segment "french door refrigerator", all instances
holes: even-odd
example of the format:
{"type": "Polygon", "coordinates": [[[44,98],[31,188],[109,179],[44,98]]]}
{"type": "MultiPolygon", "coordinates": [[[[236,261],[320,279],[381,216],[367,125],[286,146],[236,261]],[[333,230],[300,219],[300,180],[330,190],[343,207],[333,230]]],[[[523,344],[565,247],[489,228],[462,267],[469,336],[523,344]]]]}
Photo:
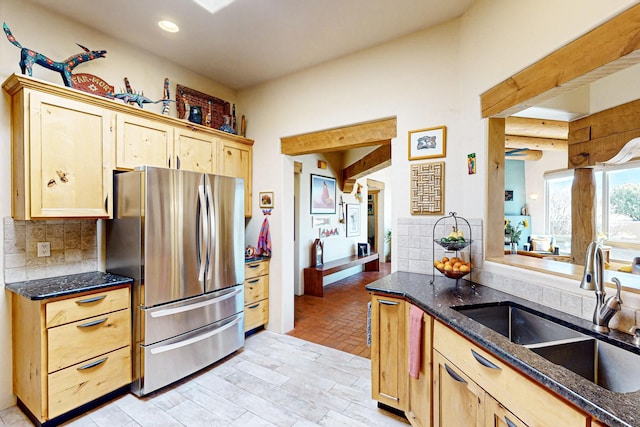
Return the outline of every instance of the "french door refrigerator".
{"type": "Polygon", "coordinates": [[[106,271],[134,278],[132,297],[134,350],[132,393],[142,396],[180,379],[232,353],[244,345],[244,185],[242,179],[186,171],[145,166],[114,175],[114,219],[106,222],[106,271]]]}

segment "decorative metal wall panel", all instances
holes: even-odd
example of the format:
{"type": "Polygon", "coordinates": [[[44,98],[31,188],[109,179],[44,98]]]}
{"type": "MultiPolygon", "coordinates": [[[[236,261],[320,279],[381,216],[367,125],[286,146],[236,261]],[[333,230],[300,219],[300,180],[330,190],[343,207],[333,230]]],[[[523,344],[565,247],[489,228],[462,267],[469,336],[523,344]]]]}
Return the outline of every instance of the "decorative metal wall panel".
{"type": "Polygon", "coordinates": [[[410,179],[411,181],[411,214],[420,215],[424,215],[435,214],[440,215],[444,213],[444,162],[436,162],[432,163],[427,163],[411,165],[410,179]]]}

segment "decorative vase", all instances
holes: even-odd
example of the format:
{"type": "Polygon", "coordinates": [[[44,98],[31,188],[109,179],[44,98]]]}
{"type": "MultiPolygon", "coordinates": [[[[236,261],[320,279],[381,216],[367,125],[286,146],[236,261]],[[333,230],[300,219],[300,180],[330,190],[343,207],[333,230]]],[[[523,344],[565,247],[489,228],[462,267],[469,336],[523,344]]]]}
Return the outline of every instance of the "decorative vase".
{"type": "Polygon", "coordinates": [[[191,122],[198,124],[202,124],[202,108],[198,106],[191,106],[190,108],[188,120],[191,122]]]}
{"type": "Polygon", "coordinates": [[[236,132],[232,126],[231,125],[231,117],[227,115],[223,115],[224,123],[224,124],[218,129],[232,134],[236,134],[236,132]]]}
{"type": "Polygon", "coordinates": [[[510,253],[513,254],[517,254],[518,248],[518,243],[516,242],[511,242],[510,245],[510,253]]]}

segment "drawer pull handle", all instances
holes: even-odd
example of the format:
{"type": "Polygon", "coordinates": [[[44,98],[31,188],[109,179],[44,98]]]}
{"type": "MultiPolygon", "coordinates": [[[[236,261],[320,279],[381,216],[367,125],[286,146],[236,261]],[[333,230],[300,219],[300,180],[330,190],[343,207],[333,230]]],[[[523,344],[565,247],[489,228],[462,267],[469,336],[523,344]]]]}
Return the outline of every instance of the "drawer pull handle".
{"type": "Polygon", "coordinates": [[[467,381],[465,380],[458,374],[445,363],[444,365],[447,372],[455,381],[465,384],[467,384],[467,381]]]}
{"type": "Polygon", "coordinates": [[[246,307],[249,309],[254,309],[258,307],[259,307],[260,304],[258,302],[257,304],[250,306],[246,307]]]}
{"type": "Polygon", "coordinates": [[[505,423],[506,423],[508,427],[517,427],[517,425],[510,420],[507,416],[504,416],[505,423]]]}
{"type": "Polygon", "coordinates": [[[100,359],[83,366],[77,368],[77,370],[85,370],[99,365],[102,364],[107,361],[108,357],[103,357],[105,358],[100,359]]]}
{"type": "Polygon", "coordinates": [[[482,365],[488,368],[493,369],[502,370],[502,368],[496,365],[485,358],[476,352],[472,349],[471,348],[471,352],[474,358],[482,365]]]}
{"type": "Polygon", "coordinates": [[[106,295],[101,295],[99,296],[98,296],[81,300],[77,300],[76,303],[77,304],[86,304],[102,300],[102,299],[106,298],[106,295]]]}
{"type": "Polygon", "coordinates": [[[397,402],[399,399],[400,398],[396,397],[380,392],[380,396],[384,397],[384,398],[392,400],[397,402]]]}
{"type": "Polygon", "coordinates": [[[390,305],[390,306],[399,304],[398,303],[398,302],[387,301],[383,300],[378,300],[380,304],[386,305],[390,305]]]}
{"type": "Polygon", "coordinates": [[[78,325],[76,326],[79,328],[85,328],[95,326],[100,324],[103,323],[109,319],[107,318],[102,318],[104,319],[97,320],[90,322],[78,325]]]}
{"type": "Polygon", "coordinates": [[[251,284],[259,282],[260,279],[254,279],[253,280],[249,280],[246,282],[251,284]]]}
{"type": "Polygon", "coordinates": [[[254,269],[259,267],[261,265],[259,264],[255,264],[251,265],[247,265],[248,268],[250,268],[254,269]]]}

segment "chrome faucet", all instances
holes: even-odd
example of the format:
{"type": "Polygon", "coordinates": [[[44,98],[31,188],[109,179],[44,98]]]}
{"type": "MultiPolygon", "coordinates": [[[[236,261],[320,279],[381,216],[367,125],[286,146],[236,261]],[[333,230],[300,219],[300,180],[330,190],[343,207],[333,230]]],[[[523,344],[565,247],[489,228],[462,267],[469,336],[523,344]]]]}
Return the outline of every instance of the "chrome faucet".
{"type": "Polygon", "coordinates": [[[596,242],[591,242],[587,249],[583,276],[580,287],[586,290],[594,290],[596,295],[596,304],[593,316],[594,329],[600,332],[609,332],[608,324],[610,320],[617,312],[621,310],[622,301],[620,296],[621,292],[621,282],[613,276],[612,280],[616,286],[617,292],[615,296],[612,296],[605,300],[606,295],[604,287],[604,258],[601,246],[596,242]]]}

